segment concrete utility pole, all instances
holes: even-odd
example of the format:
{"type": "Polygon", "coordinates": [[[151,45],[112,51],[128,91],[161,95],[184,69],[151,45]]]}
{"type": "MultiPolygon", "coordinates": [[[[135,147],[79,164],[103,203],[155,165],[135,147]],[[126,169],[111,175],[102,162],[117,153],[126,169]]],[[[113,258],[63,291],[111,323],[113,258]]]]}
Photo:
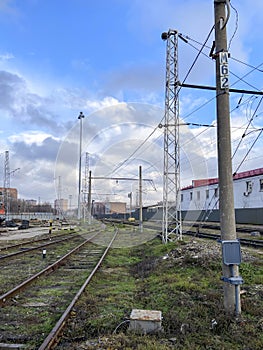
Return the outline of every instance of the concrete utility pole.
{"type": "MultiPolygon", "coordinates": [[[[215,30],[215,44],[216,72],[217,112],[217,134],[219,189],[219,196],[220,200],[219,204],[220,214],[221,236],[221,240],[237,240],[236,232],[233,187],[233,178],[231,154],[230,112],[229,111],[229,92],[228,69],[228,58],[227,43],[226,26],[228,21],[230,8],[229,4],[229,0],[214,0],[215,30]],[[226,5],[228,10],[226,16],[226,5]]],[[[228,283],[224,283],[224,305],[226,313],[234,313],[236,304],[238,305],[238,313],[240,313],[240,290],[238,285],[238,301],[235,297],[235,286],[228,283]]],[[[231,268],[223,262],[222,268],[224,277],[231,277],[231,268]]],[[[234,274],[238,276],[238,266],[234,265],[234,274]]]]}

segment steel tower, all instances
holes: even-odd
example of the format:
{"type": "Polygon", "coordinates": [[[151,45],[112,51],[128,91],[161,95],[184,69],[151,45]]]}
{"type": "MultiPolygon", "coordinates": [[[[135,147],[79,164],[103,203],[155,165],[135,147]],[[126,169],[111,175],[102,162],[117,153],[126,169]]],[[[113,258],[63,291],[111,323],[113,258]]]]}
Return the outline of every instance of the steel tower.
{"type": "Polygon", "coordinates": [[[176,239],[182,239],[181,210],[180,185],[180,163],[179,140],[179,112],[178,89],[177,82],[178,84],[178,34],[176,30],[169,29],[169,31],[161,34],[162,39],[166,41],[166,71],[165,106],[165,118],[164,125],[160,125],[160,127],[164,127],[164,162],[163,185],[163,211],[162,234],[163,243],[176,239]]]}

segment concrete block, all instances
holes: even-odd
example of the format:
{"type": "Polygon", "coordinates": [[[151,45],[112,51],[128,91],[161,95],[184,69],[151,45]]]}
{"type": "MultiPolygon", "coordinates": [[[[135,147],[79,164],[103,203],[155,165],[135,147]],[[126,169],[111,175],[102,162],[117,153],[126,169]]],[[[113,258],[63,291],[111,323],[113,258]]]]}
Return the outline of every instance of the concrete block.
{"type": "Polygon", "coordinates": [[[152,333],[156,333],[162,331],[161,320],[162,322],[162,315],[161,311],[155,310],[147,310],[133,309],[130,316],[130,323],[129,330],[132,331],[139,333],[145,334],[152,333]]]}

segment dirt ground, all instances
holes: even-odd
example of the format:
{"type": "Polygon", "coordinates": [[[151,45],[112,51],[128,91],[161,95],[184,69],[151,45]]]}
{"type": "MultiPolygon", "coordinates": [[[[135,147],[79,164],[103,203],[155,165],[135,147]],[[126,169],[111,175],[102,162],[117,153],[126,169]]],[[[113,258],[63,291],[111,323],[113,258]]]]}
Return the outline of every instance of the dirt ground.
{"type": "Polygon", "coordinates": [[[34,237],[38,235],[47,234],[48,232],[48,228],[46,227],[33,227],[35,228],[31,228],[22,230],[10,230],[2,229],[2,231],[0,231],[0,240],[5,240],[5,241],[22,239],[34,237]]]}

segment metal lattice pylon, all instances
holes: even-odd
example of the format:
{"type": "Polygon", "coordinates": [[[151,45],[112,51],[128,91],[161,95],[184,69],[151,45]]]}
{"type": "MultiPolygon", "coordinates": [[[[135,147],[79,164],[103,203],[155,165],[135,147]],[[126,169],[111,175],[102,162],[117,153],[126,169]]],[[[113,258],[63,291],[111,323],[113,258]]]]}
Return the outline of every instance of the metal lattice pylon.
{"type": "Polygon", "coordinates": [[[176,239],[182,239],[181,210],[180,185],[180,165],[179,142],[179,111],[178,90],[177,86],[178,80],[178,69],[177,64],[178,52],[178,35],[177,31],[169,29],[167,33],[162,33],[162,39],[167,41],[166,52],[166,79],[165,102],[165,121],[163,126],[164,128],[164,162],[163,185],[163,211],[162,234],[162,239],[164,243],[176,239]]]}

